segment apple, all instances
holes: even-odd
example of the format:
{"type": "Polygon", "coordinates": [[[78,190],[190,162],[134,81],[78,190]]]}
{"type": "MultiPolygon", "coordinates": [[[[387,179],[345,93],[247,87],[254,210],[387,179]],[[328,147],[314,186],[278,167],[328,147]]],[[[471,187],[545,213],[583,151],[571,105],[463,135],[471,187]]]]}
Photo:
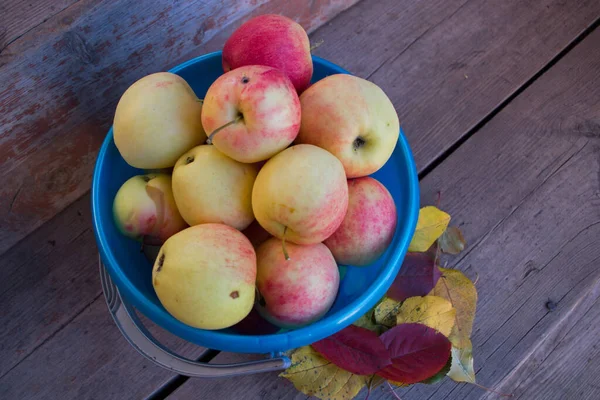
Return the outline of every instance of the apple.
{"type": "Polygon", "coordinates": [[[116,225],[120,232],[129,237],[150,244],[161,244],[171,236],[188,226],[179,213],[173,196],[170,175],[164,174],[147,174],[134,176],[126,181],[117,192],[113,202],[113,214],[116,225]]]}
{"type": "Polygon", "coordinates": [[[340,264],[358,266],[368,265],[380,257],[390,244],[395,232],[397,220],[396,206],[391,195],[384,185],[372,177],[363,177],[349,180],[348,185],[349,204],[347,213],[340,227],[324,242],[331,251],[336,261],[340,264]]]}
{"type": "Polygon", "coordinates": [[[174,166],[172,183],[174,199],[183,218],[190,225],[196,225],[204,223],[223,223],[240,230],[245,229],[254,219],[251,203],[252,190],[258,171],[257,165],[238,162],[228,157],[211,145],[200,145],[183,154],[174,166]]]}
{"type": "Polygon", "coordinates": [[[162,247],[154,265],[152,273],[152,284],[161,303],[171,315],[182,322],[193,327],[212,330],[225,328],[235,325],[246,317],[252,309],[255,297],[256,261],[256,254],[250,242],[240,231],[223,224],[202,224],[187,228],[169,238],[162,247]]]}
{"type": "Polygon", "coordinates": [[[201,121],[202,104],[186,81],[174,73],[160,72],[143,77],[130,86],[121,97],[116,108],[113,129],[115,145],[126,162],[134,167],[142,169],[156,169],[172,167],[181,155],[193,147],[204,142],[206,137],[201,121]]]}
{"type": "Polygon", "coordinates": [[[364,79],[346,74],[335,74],[318,81],[303,93],[300,98],[302,110],[302,123],[296,142],[316,145],[329,151],[341,160],[348,178],[352,178],[370,175],[380,169],[390,157],[396,145],[399,135],[399,119],[391,101],[380,87],[364,79]]]}
{"type": "Polygon", "coordinates": [[[338,293],[340,278],[337,265],[330,251],[324,244],[302,245],[288,244],[289,260],[286,260],[281,251],[281,242],[275,238],[271,238],[262,244],[257,250],[257,287],[260,293],[259,310],[267,320],[278,326],[286,328],[299,327],[315,321],[322,317],[331,307],[338,293]]]}
{"type": "Polygon", "coordinates": [[[253,65],[241,67],[221,75],[209,88],[204,99],[202,123],[206,132],[210,134],[208,142],[213,144],[219,150],[235,160],[246,163],[253,163],[268,159],[290,145],[298,134],[301,119],[299,98],[289,79],[280,71],[270,67],[253,65]]]}
{"type": "Polygon", "coordinates": [[[324,241],[338,228],[345,216],[348,204],[348,187],[342,164],[335,156],[323,149],[312,145],[295,145],[286,149],[269,160],[261,169],[256,179],[252,193],[252,207],[257,220],[272,236],[299,244],[312,244],[324,241]]]}
{"type": "Polygon", "coordinates": [[[222,55],[222,64],[225,72],[247,65],[263,65],[276,68],[284,72],[289,78],[299,94],[309,86],[313,71],[313,67],[309,39],[303,27],[289,18],[279,15],[267,14],[255,17],[241,25],[229,38],[224,45],[222,55]]]}

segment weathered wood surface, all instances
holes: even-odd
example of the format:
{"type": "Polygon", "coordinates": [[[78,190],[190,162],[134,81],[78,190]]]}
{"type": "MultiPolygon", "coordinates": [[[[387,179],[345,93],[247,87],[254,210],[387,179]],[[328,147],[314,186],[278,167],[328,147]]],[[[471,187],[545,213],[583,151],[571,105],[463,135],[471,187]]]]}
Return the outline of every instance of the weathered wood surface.
{"type": "Polygon", "coordinates": [[[30,30],[57,14],[76,2],[78,0],[34,0],[25,2],[20,0],[3,0],[0,4],[0,53],[11,43],[30,30]]]}
{"type": "Polygon", "coordinates": [[[320,0],[311,2],[278,0],[178,1],[168,2],[153,0],[142,3],[131,0],[121,0],[98,3],[92,0],[81,0],[7,46],[0,54],[0,81],[4,83],[0,91],[0,178],[4,183],[0,191],[0,254],[89,190],[96,153],[110,125],[117,101],[127,87],[145,74],[167,69],[186,59],[221,48],[227,36],[244,20],[258,13],[282,13],[299,21],[310,32],[358,0],[320,0]]]}
{"type": "MultiPolygon", "coordinates": [[[[92,2],[83,0],[8,47],[0,56],[0,79],[11,84],[0,96],[0,110],[5,116],[0,122],[7,133],[0,140],[0,155],[5,159],[1,174],[5,183],[0,192],[0,253],[83,194],[88,189],[97,149],[109,125],[118,96],[131,83],[144,74],[169,67],[184,59],[219,48],[226,37],[248,14],[253,2],[235,2],[240,9],[209,4],[151,2],[140,11],[128,0],[122,0],[94,8],[92,2]],[[36,96],[24,96],[35,90],[36,96]]],[[[587,0],[568,5],[560,0],[545,0],[541,2],[456,0],[400,1],[368,1],[340,15],[339,22],[323,28],[312,38],[325,41],[315,52],[345,67],[360,76],[369,77],[386,88],[398,109],[419,165],[423,167],[454,143],[457,139],[534,74],[600,13],[598,1],[587,0]],[[433,120],[428,131],[420,130],[422,114],[433,120]],[[463,113],[447,104],[459,105],[463,113]]],[[[252,14],[281,11],[296,16],[310,30],[355,0],[312,2],[310,7],[278,0],[266,2],[255,2],[252,14]]]]}
{"type": "MultiPolygon", "coordinates": [[[[453,216],[453,224],[461,226],[470,245],[465,254],[451,261],[451,265],[478,279],[479,301],[473,336],[475,363],[479,383],[525,399],[599,399],[600,391],[596,378],[599,368],[597,327],[600,322],[598,307],[600,296],[600,244],[597,239],[600,233],[600,31],[597,29],[504,109],[421,182],[423,203],[431,204],[440,190],[442,194],[441,206],[453,216]],[[556,302],[557,308],[551,312],[546,305],[548,301],[556,302]]],[[[283,399],[306,398],[296,392],[290,383],[274,374],[237,378],[234,385],[190,379],[173,394],[173,398],[188,398],[200,390],[208,398],[283,399]]],[[[409,389],[397,389],[401,399],[484,399],[497,397],[476,387],[447,380],[437,386],[417,385],[409,389]]],[[[390,399],[392,394],[380,388],[369,399],[390,399]]],[[[222,354],[230,361],[240,360],[240,356],[222,354]]]]}
{"type": "MultiPolygon", "coordinates": [[[[428,153],[432,147],[424,144],[434,134],[449,146],[489,113],[502,100],[519,88],[521,84],[531,76],[598,16],[600,5],[596,2],[581,2],[575,5],[557,1],[536,2],[524,8],[515,2],[507,4],[490,1],[484,3],[471,0],[467,2],[428,2],[392,1],[361,3],[345,12],[329,24],[314,33],[311,38],[316,41],[322,38],[326,41],[315,52],[342,65],[362,76],[370,76],[374,80],[401,65],[402,69],[393,73],[398,75],[393,85],[378,81],[383,86],[387,88],[404,120],[404,125],[417,155],[420,169],[432,162],[435,156],[444,148],[428,153]],[[376,18],[388,12],[394,16],[389,24],[376,24],[376,18]],[[505,85],[501,72],[517,74],[517,79],[505,85]],[[483,53],[469,55],[474,43],[481,45],[483,53]],[[478,103],[472,107],[467,106],[471,98],[479,98],[481,103],[489,104],[487,108],[478,103]],[[457,70],[450,67],[456,62],[466,63],[457,70]],[[436,97],[437,93],[447,101],[440,103],[436,97]],[[370,53],[369,57],[358,56],[362,51],[370,53]],[[541,27],[536,34],[531,31],[536,25],[541,27]],[[411,97],[403,97],[402,93],[411,93],[411,97]],[[508,60],[509,64],[503,64],[499,59],[508,60]],[[424,71],[424,76],[419,75],[420,70],[424,71]],[[499,69],[495,69],[494,64],[499,64],[499,69]],[[429,108],[435,102],[435,108],[429,108]]],[[[113,48],[121,48],[121,53],[112,56],[110,65],[94,63],[86,64],[81,61],[81,48],[72,44],[56,61],[48,61],[47,77],[40,78],[41,96],[48,96],[49,106],[43,105],[43,113],[64,106],[66,99],[53,99],[53,90],[68,92],[74,82],[84,82],[81,90],[67,95],[76,97],[79,103],[74,109],[67,112],[64,122],[53,120],[57,114],[46,114],[49,120],[47,136],[42,139],[27,135],[26,127],[39,119],[42,111],[34,109],[34,114],[22,116],[24,126],[17,127],[22,140],[15,142],[10,129],[2,132],[0,139],[0,156],[4,150],[20,145],[20,155],[12,154],[4,163],[11,163],[10,173],[3,170],[2,174],[7,175],[1,198],[1,210],[8,210],[11,202],[14,213],[21,215],[10,224],[5,223],[5,217],[0,216],[1,233],[0,253],[73,200],[87,189],[96,147],[104,135],[106,126],[110,123],[110,103],[114,108],[119,92],[134,79],[154,69],[158,64],[170,66],[186,58],[217,48],[242,17],[247,19],[247,15],[230,17],[237,22],[226,23],[226,27],[218,33],[210,29],[205,30],[203,44],[194,47],[189,43],[193,20],[185,21],[182,28],[169,32],[172,19],[191,18],[189,9],[179,10],[180,4],[175,5],[178,12],[174,13],[173,8],[156,21],[148,17],[131,27],[120,26],[118,21],[134,22],[130,15],[141,14],[129,10],[113,11],[98,11],[89,3],[83,0],[67,9],[72,20],[67,19],[60,23],[58,17],[48,22],[55,25],[43,25],[26,36],[31,35],[26,42],[15,41],[13,45],[21,47],[11,47],[0,55],[0,77],[9,68],[20,77],[28,77],[25,82],[28,86],[36,76],[34,69],[28,71],[27,59],[37,62],[35,70],[43,63],[36,61],[46,54],[52,54],[48,43],[57,43],[64,39],[65,32],[79,32],[79,36],[86,44],[89,37],[102,38],[116,28],[134,33],[142,48],[159,40],[176,40],[170,49],[146,49],[146,53],[137,52],[115,36],[113,48]],[[47,209],[43,215],[33,214],[30,207],[34,204],[43,204],[47,209]],[[56,162],[56,154],[61,148],[67,154],[63,165],[56,162]],[[48,190],[43,184],[51,181],[57,193],[49,197],[48,190]],[[60,68],[66,68],[67,83],[60,79],[60,68]],[[91,93],[107,93],[105,100],[100,96],[87,96],[88,88],[91,93]],[[10,189],[11,185],[22,182],[21,192],[10,189]],[[101,27],[99,20],[110,21],[110,29],[101,27]],[[99,119],[90,124],[90,115],[100,115],[99,119]],[[50,158],[47,154],[53,154],[54,163],[45,164],[50,158]],[[130,66],[131,70],[118,71],[123,65],[130,66]],[[150,65],[146,60],[148,56],[157,64],[150,65]],[[12,67],[13,62],[20,63],[21,69],[12,67]],[[58,85],[53,89],[43,81],[58,85]],[[46,153],[36,153],[41,146],[46,153]],[[131,54],[136,54],[128,61],[124,60],[131,54]],[[35,154],[41,154],[40,159],[36,161],[35,154]],[[85,26],[94,30],[86,33],[85,26]],[[8,234],[4,232],[5,226],[9,226],[8,234]],[[102,16],[92,17],[96,11],[102,16]],[[23,173],[19,167],[28,168],[23,173]],[[141,27],[147,28],[135,34],[141,27]],[[114,73],[122,75],[115,78],[114,73]],[[6,204],[6,195],[10,201],[6,204]]],[[[16,324],[9,323],[4,330],[0,330],[0,347],[15,352],[0,364],[4,375],[8,370],[12,370],[0,380],[0,391],[4,392],[5,383],[16,380],[26,386],[31,385],[31,381],[41,379],[46,375],[58,378],[62,364],[47,362],[35,367],[33,375],[27,373],[33,366],[30,362],[43,356],[50,357],[56,347],[61,348],[61,343],[78,343],[82,334],[80,329],[72,329],[71,325],[78,320],[83,324],[95,321],[107,326],[101,335],[86,343],[85,347],[76,345],[70,359],[79,360],[79,369],[94,377],[87,381],[77,378],[76,382],[97,387],[97,393],[109,392],[107,385],[97,385],[107,379],[101,372],[134,371],[145,361],[133,351],[119,335],[106,310],[98,315],[104,322],[88,316],[95,315],[91,310],[99,310],[101,301],[96,262],[96,251],[91,231],[84,232],[89,226],[89,215],[83,215],[88,221],[74,222],[78,207],[89,208],[89,196],[84,196],[60,215],[39,229],[5,254],[2,258],[10,260],[8,268],[1,268],[2,292],[10,291],[13,285],[19,286],[24,293],[11,292],[11,296],[0,297],[0,308],[3,321],[14,318],[26,328],[23,337],[15,338],[16,324]],[[61,265],[58,253],[53,256],[50,247],[53,239],[56,245],[68,251],[61,265]],[[94,363],[96,354],[102,354],[103,360],[109,358],[119,367],[107,367],[101,362],[94,363]],[[72,278],[85,283],[83,293],[73,289],[72,278]],[[46,262],[58,271],[63,271],[66,275],[43,269],[46,262]],[[128,352],[128,356],[118,357],[113,352],[128,352]],[[16,300],[11,300],[15,295],[22,304],[18,305],[16,300]],[[65,213],[74,217],[61,219],[65,213]],[[53,310],[58,310],[57,317],[52,316],[53,310]],[[49,322],[49,329],[43,326],[49,322]],[[120,339],[123,347],[117,344],[120,339]]],[[[443,177],[428,177],[423,186],[424,196],[429,195],[439,187],[444,191],[443,203],[454,216],[456,222],[466,224],[464,229],[471,243],[477,243],[495,226],[512,212],[514,207],[533,189],[532,183],[541,184],[541,179],[548,176],[544,169],[552,170],[551,163],[566,150],[565,144],[557,141],[531,143],[528,148],[537,149],[532,160],[523,151],[523,143],[514,150],[504,148],[504,141],[492,143],[485,153],[480,151],[488,146],[486,139],[481,139],[478,149],[469,156],[463,156],[462,164],[476,162],[489,167],[488,163],[500,152],[499,160],[515,170],[513,176],[505,172],[498,176],[502,169],[488,168],[486,175],[460,165],[443,177]],[[489,183],[491,175],[498,180],[498,186],[490,190],[489,183]],[[536,173],[541,173],[541,177],[534,178],[526,174],[538,166],[536,173]],[[528,168],[521,172],[515,160],[524,162],[528,168]],[[513,151],[516,155],[505,155],[505,151],[513,151]],[[472,179],[476,180],[471,184],[467,183],[472,179]],[[476,179],[471,177],[476,172],[476,179]]],[[[252,398],[275,398],[279,392],[284,399],[297,394],[288,384],[286,391],[278,392],[282,381],[264,375],[235,379],[235,385],[222,381],[191,380],[179,390],[184,391],[189,384],[201,382],[202,386],[190,392],[196,398],[198,393],[212,393],[205,388],[211,388],[219,382],[236,390],[243,388],[237,397],[252,398]],[[254,387],[251,383],[260,379],[269,387],[266,392],[263,387],[254,387]]],[[[167,379],[169,374],[142,376],[130,390],[134,398],[150,392],[167,379]]],[[[488,321],[477,322],[479,329],[486,327],[486,336],[480,332],[476,333],[480,344],[496,330],[487,328],[488,321]]],[[[284,1],[263,3],[252,10],[252,14],[261,13],[273,4],[283,8],[284,1]]],[[[498,273],[488,265],[483,265],[489,276],[479,278],[492,282],[498,281],[498,273]]],[[[81,395],[86,388],[76,386],[67,388],[64,397],[81,395]]],[[[26,389],[21,389],[15,384],[11,384],[11,392],[17,397],[31,395],[26,389]]],[[[8,91],[0,92],[0,119],[5,116],[6,103],[3,96],[8,96],[8,91]]],[[[106,58],[106,50],[93,41],[94,55],[103,55],[102,60],[106,58]]],[[[10,89],[12,94],[16,88],[18,96],[24,96],[29,88],[20,84],[10,89]]],[[[46,395],[62,397],[63,393],[51,388],[44,388],[46,395]]],[[[496,298],[488,307],[504,300],[507,292],[495,294],[504,297],[496,298]]],[[[127,386],[120,386],[121,397],[128,395],[127,386]]],[[[491,385],[484,373],[481,377],[481,383],[491,385]]],[[[586,123],[578,129],[594,132],[586,123]]],[[[576,313],[570,313],[571,317],[563,320],[575,322],[576,313]]],[[[112,4],[132,6],[130,2],[120,1],[112,4]]],[[[521,104],[522,112],[527,111],[529,104],[521,104]]],[[[531,251],[531,246],[524,246],[520,251],[531,251]]],[[[509,284],[515,284],[513,276],[508,276],[509,284]]],[[[458,267],[465,268],[468,257],[458,267]]],[[[561,304],[570,304],[569,296],[561,304]]],[[[515,362],[513,353],[507,361],[515,362]]],[[[540,233],[527,231],[528,236],[540,233]]],[[[488,317],[495,323],[497,316],[488,317]]],[[[472,143],[480,133],[466,143],[472,143]]],[[[494,295],[486,292],[481,297],[494,295]]],[[[12,119],[6,116],[5,120],[11,123],[12,119]]],[[[549,319],[560,314],[550,314],[549,319]]],[[[567,228],[564,235],[571,234],[567,228]]],[[[221,388],[219,393],[228,393],[221,388]]],[[[572,119],[570,123],[575,124],[577,120],[572,119]]],[[[547,221],[542,228],[548,228],[547,221]]],[[[23,99],[21,104],[27,104],[23,99]]]]}
{"type": "MultiPolygon", "coordinates": [[[[109,314],[101,290],[98,269],[98,259],[91,224],[89,196],[84,196],[5,254],[0,272],[1,291],[0,296],[1,323],[0,328],[0,390],[3,398],[92,398],[96,395],[119,399],[119,394],[130,394],[133,399],[150,393],[159,385],[168,381],[173,375],[141,357],[122,337],[109,314]]],[[[149,323],[152,332],[175,350],[189,356],[199,356],[203,350],[165,332],[149,323]]]]}

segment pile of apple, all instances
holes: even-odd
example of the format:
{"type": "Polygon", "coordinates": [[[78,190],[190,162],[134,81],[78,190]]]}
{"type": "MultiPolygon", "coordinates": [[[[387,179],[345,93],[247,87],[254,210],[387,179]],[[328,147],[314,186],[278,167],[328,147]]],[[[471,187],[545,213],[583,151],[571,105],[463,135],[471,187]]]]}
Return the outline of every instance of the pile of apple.
{"type": "Polygon", "coordinates": [[[243,24],[227,41],[222,53],[224,73],[211,85],[202,101],[183,78],[171,73],[156,73],[143,77],[128,88],[119,101],[114,118],[114,142],[125,162],[148,173],[127,179],[116,195],[113,207],[115,222],[124,236],[161,246],[152,271],[152,284],[163,307],[177,319],[195,328],[222,329],[240,323],[255,307],[264,318],[279,327],[299,327],[318,320],[332,307],[340,285],[338,264],[364,266],[376,261],[390,244],[396,227],[396,208],[388,189],[370,176],[388,161],[399,137],[399,120],[391,101],[377,85],[346,73],[331,75],[309,86],[313,71],[308,37],[301,25],[279,15],[262,15],[243,24]]]}

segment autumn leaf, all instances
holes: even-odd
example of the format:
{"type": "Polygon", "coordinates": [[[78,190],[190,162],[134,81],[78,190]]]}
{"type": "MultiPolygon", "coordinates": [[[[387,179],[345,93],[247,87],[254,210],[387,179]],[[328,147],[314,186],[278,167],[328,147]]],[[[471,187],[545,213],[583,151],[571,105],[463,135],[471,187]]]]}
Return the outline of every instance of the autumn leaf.
{"type": "Polygon", "coordinates": [[[384,326],[389,328],[396,325],[396,316],[400,308],[402,303],[392,299],[386,297],[377,305],[374,311],[374,317],[376,323],[384,326]]]}
{"type": "Polygon", "coordinates": [[[452,269],[439,268],[442,273],[442,276],[431,293],[431,295],[441,297],[449,301],[456,310],[456,314],[455,323],[449,338],[453,345],[461,350],[469,345],[476,308],[477,296],[477,292],[475,287],[471,280],[465,276],[462,272],[452,269]]]}
{"type": "Polygon", "coordinates": [[[342,369],[324,358],[315,350],[310,346],[304,346],[295,351],[291,357],[292,365],[279,375],[291,381],[298,390],[309,396],[315,396],[322,400],[349,400],[354,398],[368,382],[369,377],[356,375],[342,369]]]}
{"type": "Polygon", "coordinates": [[[451,350],[451,344],[445,336],[431,328],[424,325],[411,323],[399,325],[382,334],[381,338],[390,353],[393,364],[379,371],[378,375],[391,381],[407,384],[417,383],[435,375],[444,368],[450,356],[451,350]]]}
{"type": "Polygon", "coordinates": [[[371,309],[366,313],[361,316],[358,320],[353,323],[353,325],[364,328],[376,333],[378,335],[382,334],[385,327],[377,323],[374,318],[374,309],[371,309]]]}
{"type": "Polygon", "coordinates": [[[396,319],[398,325],[405,323],[420,323],[430,327],[441,333],[448,338],[455,324],[456,310],[449,301],[444,298],[435,296],[426,296],[424,297],[412,297],[405,300],[399,309],[396,319]]]}
{"type": "Polygon", "coordinates": [[[451,369],[452,365],[452,354],[451,356],[446,364],[437,374],[430,378],[424,380],[419,383],[426,384],[435,384],[439,382],[445,378],[451,369]]]}
{"type": "Polygon", "coordinates": [[[370,375],[375,373],[392,363],[388,352],[385,346],[377,334],[367,329],[353,325],[349,326],[334,334],[326,338],[312,344],[312,347],[320,353],[325,358],[341,368],[352,373],[360,375],[370,375]]]}
{"type": "Polygon", "coordinates": [[[460,253],[465,248],[466,242],[459,228],[455,227],[449,227],[443,233],[438,240],[438,243],[442,252],[445,253],[455,255],[460,253]]]}
{"type": "Polygon", "coordinates": [[[398,301],[402,301],[410,297],[427,295],[436,285],[441,275],[440,270],[435,266],[433,258],[426,254],[422,253],[407,253],[399,272],[394,281],[388,290],[387,296],[398,301]]]}
{"type": "Polygon", "coordinates": [[[447,375],[456,382],[462,382],[475,383],[475,375],[473,363],[472,349],[472,345],[469,339],[468,345],[462,349],[452,347],[452,365],[447,375]]]}
{"type": "Polygon", "coordinates": [[[442,234],[446,229],[450,221],[450,215],[433,206],[427,206],[420,209],[416,229],[408,249],[409,252],[426,252],[432,245],[442,234]]]}

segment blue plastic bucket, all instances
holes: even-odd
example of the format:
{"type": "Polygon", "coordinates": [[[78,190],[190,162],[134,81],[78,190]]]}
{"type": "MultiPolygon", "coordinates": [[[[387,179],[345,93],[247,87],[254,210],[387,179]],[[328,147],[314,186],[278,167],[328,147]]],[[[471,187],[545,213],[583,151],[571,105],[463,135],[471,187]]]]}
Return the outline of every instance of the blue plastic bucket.
{"type": "MultiPolygon", "coordinates": [[[[112,127],[108,133],[98,154],[92,184],[92,206],[94,231],[102,260],[125,301],[129,302],[156,324],[179,337],[202,346],[218,350],[245,353],[275,353],[310,344],[335,333],[353,322],[370,309],[386,292],[399,270],[415,228],[419,209],[419,192],[417,172],[410,148],[402,132],[394,152],[387,164],[372,176],[384,184],[393,196],[398,212],[397,228],[392,242],[387,250],[376,262],[366,267],[344,266],[338,296],[331,310],[321,319],[306,327],[267,335],[243,335],[228,329],[213,331],[198,329],[187,325],[177,320],[166,311],[159,301],[153,289],[151,278],[152,265],[139,250],[139,243],[125,237],[119,233],[113,220],[112,203],[118,189],[128,178],[144,172],[130,166],[123,160],[114,144],[112,127]]],[[[221,64],[221,52],[215,52],[192,59],[169,70],[184,78],[191,86],[199,98],[203,98],[208,88],[223,72],[221,64]]],[[[313,82],[332,74],[349,72],[336,65],[313,55],[314,69],[313,82]]]]}

